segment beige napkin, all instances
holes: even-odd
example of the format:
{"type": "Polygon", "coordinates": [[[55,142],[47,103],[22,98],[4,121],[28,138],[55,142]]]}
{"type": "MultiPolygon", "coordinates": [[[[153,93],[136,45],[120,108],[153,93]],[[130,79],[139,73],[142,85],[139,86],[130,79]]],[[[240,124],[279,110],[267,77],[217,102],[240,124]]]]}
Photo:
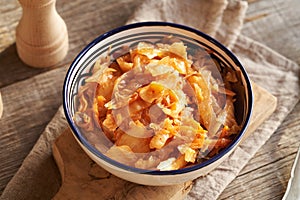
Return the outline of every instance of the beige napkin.
{"type": "MultiPolygon", "coordinates": [[[[165,0],[147,0],[136,11],[128,23],[139,21],[166,21],[179,23],[194,27],[214,37],[233,50],[233,51],[244,65],[252,80],[269,91],[277,97],[278,105],[274,114],[266,121],[244,142],[216,169],[206,176],[195,180],[193,189],[185,199],[205,199],[209,200],[216,199],[231,181],[238,175],[241,170],[278,127],[299,100],[299,66],[293,62],[264,46],[240,34],[247,6],[246,1],[230,0],[214,0],[210,1],[202,0],[187,0],[183,1],[165,0]]],[[[60,179],[59,174],[53,160],[51,150],[51,144],[67,126],[62,109],[60,108],[39,139],[33,149],[23,163],[19,170],[7,186],[0,199],[48,199],[52,197],[60,187],[60,179]]]]}
{"type": "Polygon", "coordinates": [[[229,1],[225,0],[213,0],[209,1],[203,0],[187,0],[183,1],[177,0],[176,1],[170,0],[163,0],[159,1],[155,0],[148,0],[137,9],[131,18],[127,23],[130,23],[146,21],[164,21],[173,22],[190,26],[210,35],[211,36],[216,38],[223,44],[229,48],[231,48],[240,32],[247,7],[247,2],[243,1],[237,1],[233,0],[229,1]]]}

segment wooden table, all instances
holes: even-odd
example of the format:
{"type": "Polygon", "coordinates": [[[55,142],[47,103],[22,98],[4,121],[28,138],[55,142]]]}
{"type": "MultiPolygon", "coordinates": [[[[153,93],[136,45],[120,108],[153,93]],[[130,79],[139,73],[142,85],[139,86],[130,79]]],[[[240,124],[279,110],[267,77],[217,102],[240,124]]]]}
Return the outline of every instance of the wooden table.
{"type": "MultiPolygon", "coordinates": [[[[4,189],[6,185],[16,172],[46,126],[62,103],[61,90],[65,73],[70,63],[79,51],[95,37],[109,30],[124,24],[135,8],[140,4],[143,0],[112,0],[108,3],[104,0],[75,0],[71,1],[57,0],[57,10],[66,22],[69,33],[70,47],[68,55],[61,63],[54,67],[45,69],[34,69],[23,64],[17,56],[15,42],[15,28],[21,16],[22,11],[17,1],[7,0],[0,0],[0,89],[4,103],[4,115],[0,123],[0,195],[4,189]]],[[[291,167],[300,143],[300,103],[299,102],[282,124],[269,140],[256,154],[233,182],[223,192],[219,199],[281,199],[285,191],[290,174],[291,167]]],[[[300,65],[300,17],[299,12],[300,0],[248,0],[249,6],[243,30],[243,34],[263,43],[294,61],[300,65]],[[267,27],[264,20],[269,20],[273,26],[267,27]]]]}

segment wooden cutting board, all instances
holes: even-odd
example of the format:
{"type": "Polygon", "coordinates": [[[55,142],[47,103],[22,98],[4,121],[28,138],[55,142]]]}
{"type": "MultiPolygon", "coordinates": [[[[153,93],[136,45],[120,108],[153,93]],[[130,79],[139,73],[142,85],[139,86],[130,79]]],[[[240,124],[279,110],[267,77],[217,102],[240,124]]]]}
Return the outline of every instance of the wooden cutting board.
{"type": "MultiPolygon", "coordinates": [[[[123,180],[111,174],[100,167],[87,156],[77,143],[69,129],[68,129],[53,143],[53,154],[60,171],[62,178],[62,186],[54,198],[55,200],[78,199],[76,200],[85,199],[135,199],[176,200],[182,200],[192,188],[192,181],[181,184],[170,186],[146,186],[140,185],[123,180]]],[[[277,99],[267,91],[252,83],[254,95],[254,108],[250,124],[247,130],[245,138],[251,133],[274,112],[277,104],[277,99]]]]}

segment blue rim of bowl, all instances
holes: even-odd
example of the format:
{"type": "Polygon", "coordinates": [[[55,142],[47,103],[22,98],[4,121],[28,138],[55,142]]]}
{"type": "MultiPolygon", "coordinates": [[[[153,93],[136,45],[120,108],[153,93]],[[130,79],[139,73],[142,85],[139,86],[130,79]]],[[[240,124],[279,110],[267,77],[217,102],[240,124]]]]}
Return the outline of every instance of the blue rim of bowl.
{"type": "Polygon", "coordinates": [[[252,87],[248,76],[246,71],[243,66],[232,52],[219,42],[215,39],[204,33],[200,31],[185,25],[167,22],[141,22],[122,26],[107,32],[99,36],[95,39],[82,50],[77,56],[71,64],[68,70],[64,81],[63,90],[63,107],[66,118],[74,134],[77,138],[88,150],[101,159],[110,164],[117,167],[127,171],[143,174],[156,175],[167,175],[182,174],[197,170],[217,161],[221,158],[236,146],[244,135],[247,128],[249,124],[252,113],[253,104],[253,100],[252,87]],[[89,143],[85,137],[80,134],[80,130],[76,126],[72,119],[70,111],[68,110],[67,95],[67,91],[66,87],[70,81],[70,77],[74,70],[74,68],[83,56],[94,46],[99,42],[117,33],[121,32],[125,30],[143,27],[148,27],[146,26],[168,27],[172,27],[182,29],[194,33],[199,36],[204,38],[212,43],[217,46],[228,55],[239,68],[243,75],[246,83],[248,94],[248,106],[247,115],[243,126],[240,132],[230,144],[229,146],[228,146],[216,155],[209,159],[203,162],[184,168],[176,170],[161,171],[155,170],[149,170],[132,167],[118,162],[106,156],[101,153],[94,147],[89,143]]]}

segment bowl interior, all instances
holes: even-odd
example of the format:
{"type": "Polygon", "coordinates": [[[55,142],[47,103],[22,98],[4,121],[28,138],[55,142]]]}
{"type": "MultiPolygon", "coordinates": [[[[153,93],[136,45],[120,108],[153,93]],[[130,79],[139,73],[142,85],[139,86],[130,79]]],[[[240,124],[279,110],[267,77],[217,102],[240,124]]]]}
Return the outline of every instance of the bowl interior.
{"type": "Polygon", "coordinates": [[[245,131],[250,119],[253,99],[250,81],[244,68],[235,56],[225,47],[211,37],[191,28],[182,25],[160,22],[147,22],[129,25],[115,29],[102,35],[97,38],[81,51],[72,64],[67,74],[64,85],[63,97],[64,97],[63,103],[66,117],[72,130],[79,141],[101,159],[106,161],[123,169],[140,173],[160,174],[183,173],[197,169],[207,165],[223,156],[239,142],[245,131]],[[85,79],[91,76],[94,64],[100,57],[106,57],[109,51],[112,61],[120,55],[124,54],[124,46],[131,48],[135,48],[139,41],[154,43],[170,35],[180,40],[188,47],[188,51],[193,49],[202,48],[213,51],[213,55],[217,57],[222,64],[217,70],[223,67],[229,68],[236,72],[238,80],[237,84],[233,85],[234,91],[238,97],[234,103],[236,119],[241,128],[240,132],[228,147],[210,159],[197,165],[178,170],[164,171],[156,171],[140,169],[128,166],[115,161],[107,157],[98,151],[81,132],[74,122],[73,119],[76,109],[77,104],[76,99],[80,86],[85,85],[85,79]]]}

